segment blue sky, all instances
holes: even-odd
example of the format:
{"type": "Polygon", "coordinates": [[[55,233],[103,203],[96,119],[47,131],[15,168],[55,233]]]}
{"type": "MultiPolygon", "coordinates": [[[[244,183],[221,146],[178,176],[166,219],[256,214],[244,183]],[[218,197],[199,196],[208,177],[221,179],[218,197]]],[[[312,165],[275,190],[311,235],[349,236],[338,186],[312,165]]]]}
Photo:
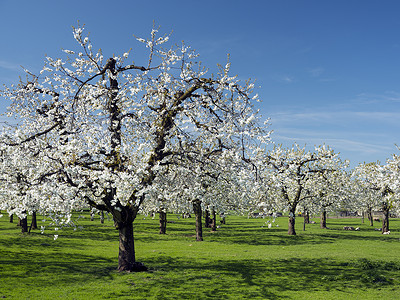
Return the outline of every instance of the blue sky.
{"type": "MultiPolygon", "coordinates": [[[[89,33],[95,48],[102,48],[105,55],[120,54],[132,47],[134,60],[135,47],[139,45],[132,36],[148,36],[155,21],[163,34],[173,31],[172,40],[177,43],[183,40],[200,53],[202,62],[212,68],[218,63],[225,64],[229,52],[233,73],[244,79],[251,78],[257,80],[258,92],[263,102],[259,107],[263,116],[271,119],[272,138],[274,142],[289,146],[293,143],[312,146],[324,143],[341,153],[342,159],[350,159],[352,167],[361,162],[384,161],[398,151],[395,146],[400,140],[400,1],[338,0],[333,1],[269,0],[226,1],[222,0],[182,1],[121,1],[117,0],[109,1],[36,1],[0,0],[0,30],[1,34],[0,51],[0,83],[8,85],[17,81],[22,72],[21,65],[36,73],[42,68],[45,55],[56,57],[61,55],[61,50],[75,47],[71,26],[76,26],[78,19],[89,33]]],[[[7,104],[1,98],[0,111],[4,111],[7,104]]],[[[139,58],[134,62],[140,64],[139,58]]]]}

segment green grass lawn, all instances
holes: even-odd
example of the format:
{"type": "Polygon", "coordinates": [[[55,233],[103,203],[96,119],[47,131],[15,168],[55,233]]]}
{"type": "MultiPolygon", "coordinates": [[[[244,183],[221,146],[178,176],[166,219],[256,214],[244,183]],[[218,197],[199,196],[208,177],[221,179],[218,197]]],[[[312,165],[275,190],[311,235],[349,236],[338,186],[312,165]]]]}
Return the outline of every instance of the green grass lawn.
{"type": "MultiPolygon", "coordinates": [[[[204,242],[195,242],[194,219],[180,219],[175,215],[168,215],[167,235],[158,235],[158,220],[139,215],[135,223],[136,258],[150,268],[148,272],[134,273],[120,273],[116,272],[118,251],[118,232],[114,229],[112,220],[101,225],[98,216],[92,223],[88,217],[77,222],[84,227],[75,231],[71,228],[55,231],[48,227],[42,235],[39,229],[23,236],[15,223],[10,224],[6,214],[0,220],[0,298],[13,299],[318,299],[400,299],[400,220],[390,219],[391,235],[383,235],[358,219],[328,219],[329,230],[321,230],[318,223],[307,225],[306,231],[302,231],[302,219],[298,217],[296,226],[297,236],[287,236],[287,217],[277,218],[278,227],[274,226],[270,229],[264,226],[266,219],[249,219],[237,216],[227,216],[227,224],[214,233],[204,228],[204,242]],[[343,226],[361,227],[361,231],[344,231],[343,226]],[[53,234],[59,234],[58,240],[54,240],[53,234]]],[[[39,227],[44,224],[39,216],[39,227]]]]}

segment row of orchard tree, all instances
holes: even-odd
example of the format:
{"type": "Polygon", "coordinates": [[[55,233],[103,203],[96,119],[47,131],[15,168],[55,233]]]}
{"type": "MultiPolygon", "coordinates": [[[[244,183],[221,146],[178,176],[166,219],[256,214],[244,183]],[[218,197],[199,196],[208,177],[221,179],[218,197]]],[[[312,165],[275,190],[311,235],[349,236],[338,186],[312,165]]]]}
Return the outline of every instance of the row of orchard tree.
{"type": "Polygon", "coordinates": [[[158,36],[158,30],[153,29],[149,39],[136,39],[145,46],[148,56],[143,64],[127,63],[131,52],[105,59],[101,50],[95,52],[88,36],[84,35],[83,28],[74,28],[73,33],[78,45],[73,50],[64,50],[64,59],[47,57],[43,68],[37,75],[26,70],[26,78],[15,85],[5,88],[0,94],[11,101],[7,116],[15,119],[16,125],[4,126],[1,138],[0,193],[0,209],[25,219],[27,215],[35,213],[50,215],[61,225],[71,223],[71,212],[89,207],[111,214],[119,234],[118,269],[122,271],[142,270],[143,266],[136,262],[133,233],[133,223],[138,213],[162,212],[193,212],[196,217],[197,240],[201,240],[201,212],[207,208],[214,212],[231,211],[242,212],[263,209],[269,212],[287,211],[289,215],[289,234],[295,235],[295,216],[298,211],[323,211],[324,216],[329,209],[341,207],[372,210],[379,204],[385,212],[393,205],[398,188],[398,161],[397,156],[383,167],[377,164],[361,165],[354,173],[347,171],[347,165],[330,147],[322,146],[310,151],[296,145],[287,149],[277,146],[270,150],[270,133],[267,122],[262,123],[254,104],[259,100],[251,81],[242,82],[235,76],[230,76],[230,62],[212,74],[201,64],[196,53],[184,44],[166,48],[169,36],[158,36]]]}

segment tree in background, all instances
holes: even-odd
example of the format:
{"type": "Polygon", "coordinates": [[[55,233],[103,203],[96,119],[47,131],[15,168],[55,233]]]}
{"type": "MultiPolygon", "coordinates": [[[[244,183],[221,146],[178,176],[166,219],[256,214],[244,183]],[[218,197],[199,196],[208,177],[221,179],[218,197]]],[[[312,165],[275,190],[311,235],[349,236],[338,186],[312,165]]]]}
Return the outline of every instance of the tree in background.
{"type": "MultiPolygon", "coordinates": [[[[351,199],[349,207],[353,210],[361,211],[364,219],[364,214],[366,213],[370,226],[374,226],[373,210],[380,209],[381,199],[381,195],[380,191],[376,189],[372,189],[370,183],[366,179],[362,172],[358,169],[353,171],[351,185],[351,187],[349,195],[351,199]]],[[[358,168],[362,167],[360,165],[358,168]]]]}
{"type": "Polygon", "coordinates": [[[4,144],[0,151],[1,155],[0,160],[0,210],[5,209],[10,216],[17,215],[19,219],[19,223],[22,233],[30,232],[30,229],[37,229],[36,215],[36,211],[40,211],[40,201],[31,196],[31,191],[38,182],[37,164],[36,156],[38,154],[30,151],[32,150],[28,148],[20,149],[18,153],[15,148],[4,147],[4,144]],[[28,231],[28,215],[32,215],[32,222],[28,231]],[[23,153],[23,156],[17,155],[23,153]]]}
{"type": "Polygon", "coordinates": [[[315,176],[313,186],[314,191],[311,192],[315,195],[311,200],[314,204],[314,207],[318,208],[320,215],[320,228],[327,229],[327,214],[329,209],[331,211],[340,209],[344,201],[346,201],[349,195],[348,188],[350,183],[348,174],[344,171],[348,163],[337,160],[335,168],[332,166],[329,172],[322,172],[318,174],[321,176],[315,176]]]}
{"type": "Polygon", "coordinates": [[[288,211],[289,215],[288,226],[288,235],[296,235],[295,226],[295,218],[298,205],[319,195],[323,188],[315,184],[317,178],[321,178],[338,169],[340,162],[339,156],[332,151],[329,147],[325,146],[316,147],[314,152],[307,151],[305,147],[301,148],[296,144],[291,148],[285,149],[280,146],[275,148],[267,154],[264,171],[262,171],[262,176],[268,179],[269,185],[270,201],[276,202],[271,206],[279,207],[288,211]]]}
{"type": "Polygon", "coordinates": [[[390,209],[393,208],[395,197],[393,186],[393,172],[390,167],[395,165],[393,164],[388,164],[383,166],[378,162],[372,162],[374,163],[361,164],[355,168],[355,172],[356,176],[362,181],[365,186],[379,193],[380,197],[379,201],[380,203],[379,207],[382,211],[382,233],[390,232],[389,225],[389,217],[390,209]]]}

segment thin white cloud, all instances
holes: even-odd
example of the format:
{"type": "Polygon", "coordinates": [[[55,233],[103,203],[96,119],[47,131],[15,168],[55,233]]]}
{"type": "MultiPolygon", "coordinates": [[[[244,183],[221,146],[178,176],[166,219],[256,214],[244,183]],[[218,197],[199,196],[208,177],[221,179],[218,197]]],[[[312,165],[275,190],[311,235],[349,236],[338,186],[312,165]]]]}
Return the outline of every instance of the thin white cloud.
{"type": "Polygon", "coordinates": [[[285,83],[289,84],[294,82],[296,81],[295,77],[291,76],[292,75],[281,73],[282,74],[277,73],[279,74],[272,74],[268,77],[274,81],[280,83],[285,83]]]}
{"type": "Polygon", "coordinates": [[[282,80],[283,81],[288,83],[292,83],[294,80],[294,78],[289,76],[285,76],[281,78],[282,80]]]}
{"type": "Polygon", "coordinates": [[[324,68],[320,67],[316,67],[318,68],[313,68],[308,70],[309,74],[313,77],[320,77],[324,72],[325,71],[324,68]]]}
{"type": "Polygon", "coordinates": [[[14,71],[21,71],[22,69],[22,67],[20,65],[16,64],[6,61],[0,60],[0,68],[1,68],[14,71]]]}
{"type": "Polygon", "coordinates": [[[393,102],[400,102],[400,93],[395,91],[387,91],[382,94],[362,93],[357,95],[357,100],[363,103],[370,103],[368,104],[375,103],[382,103],[382,101],[393,102]]]}
{"type": "Polygon", "coordinates": [[[272,137],[273,141],[277,144],[283,144],[283,146],[289,146],[295,143],[301,145],[306,145],[311,148],[315,146],[324,144],[328,145],[338,153],[344,159],[349,159],[352,166],[354,166],[362,162],[380,161],[385,162],[393,153],[397,152],[394,144],[368,143],[360,141],[356,141],[351,139],[337,138],[322,138],[318,136],[310,137],[293,136],[281,135],[277,134],[272,137]]]}
{"type": "Polygon", "coordinates": [[[366,143],[348,139],[332,138],[323,138],[315,136],[313,138],[305,137],[294,136],[290,137],[285,135],[274,135],[273,138],[284,141],[289,141],[293,143],[295,142],[299,144],[306,144],[310,146],[324,144],[330,145],[335,149],[345,149],[346,151],[350,151],[359,153],[361,151],[365,153],[372,154],[384,152],[385,153],[395,150],[394,144],[392,147],[385,145],[373,143],[366,143]]]}
{"type": "Polygon", "coordinates": [[[277,128],[273,128],[276,133],[287,136],[293,136],[300,137],[303,139],[309,139],[316,138],[320,140],[337,139],[339,137],[351,140],[360,139],[368,139],[381,142],[389,139],[393,137],[388,133],[381,131],[374,132],[357,130],[352,130],[349,128],[339,129],[335,128],[319,127],[314,127],[314,129],[310,129],[308,126],[307,129],[292,127],[279,127],[277,128]]]}
{"type": "Polygon", "coordinates": [[[295,78],[289,75],[275,75],[274,78],[275,81],[282,83],[293,83],[295,80],[295,78]]]}
{"type": "Polygon", "coordinates": [[[337,125],[340,125],[340,122],[364,122],[379,121],[377,122],[392,124],[392,123],[399,124],[400,116],[400,112],[377,112],[355,111],[319,111],[317,112],[302,112],[298,113],[286,112],[279,112],[270,114],[271,122],[273,124],[284,124],[288,123],[292,124],[297,123],[300,125],[305,123],[309,124],[311,122],[329,123],[333,122],[337,125]]]}
{"type": "Polygon", "coordinates": [[[400,142],[398,133],[400,130],[400,112],[392,111],[377,112],[363,111],[352,111],[348,110],[340,111],[330,110],[326,109],[319,111],[306,111],[296,110],[278,112],[270,114],[271,122],[271,129],[275,130],[272,139],[275,143],[289,146],[296,142],[301,145],[305,144],[311,147],[315,145],[326,144],[330,146],[337,152],[341,153],[342,158],[350,160],[353,166],[361,162],[366,162],[379,160],[383,162],[390,158],[393,153],[397,152],[395,144],[400,142]]]}

